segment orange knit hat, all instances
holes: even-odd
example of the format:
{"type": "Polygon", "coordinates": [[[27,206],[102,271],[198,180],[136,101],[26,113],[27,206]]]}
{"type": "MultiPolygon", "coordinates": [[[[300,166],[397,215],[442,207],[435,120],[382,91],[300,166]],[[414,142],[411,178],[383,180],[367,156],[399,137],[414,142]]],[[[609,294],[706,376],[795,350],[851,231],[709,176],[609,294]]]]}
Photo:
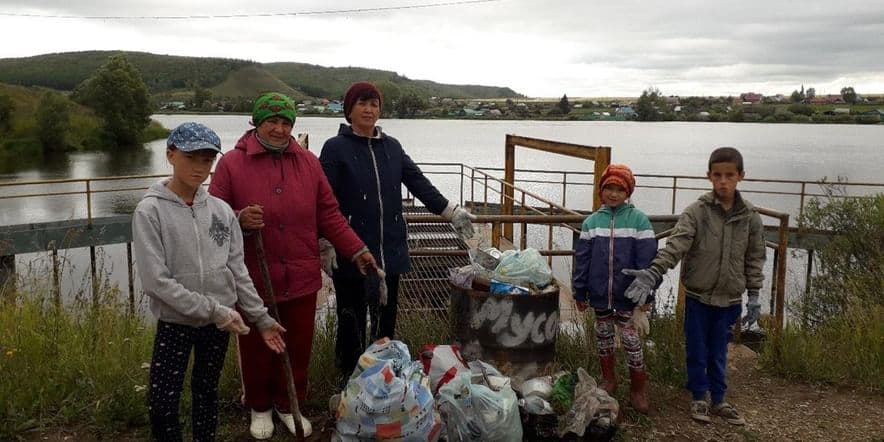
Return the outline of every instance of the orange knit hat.
{"type": "Polygon", "coordinates": [[[623,187],[626,191],[628,196],[631,196],[635,188],[635,178],[630,168],[623,164],[615,164],[613,163],[608,165],[603,174],[600,181],[600,186],[598,190],[599,195],[601,196],[603,188],[609,184],[615,184],[623,187]]]}

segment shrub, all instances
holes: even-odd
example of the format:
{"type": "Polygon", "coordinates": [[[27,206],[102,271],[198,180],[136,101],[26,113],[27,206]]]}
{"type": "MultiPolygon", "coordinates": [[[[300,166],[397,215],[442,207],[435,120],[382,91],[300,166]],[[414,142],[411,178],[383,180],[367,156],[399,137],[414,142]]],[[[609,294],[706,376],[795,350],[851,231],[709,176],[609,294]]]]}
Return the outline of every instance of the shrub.
{"type": "Polygon", "coordinates": [[[807,294],[796,302],[792,307],[803,326],[813,328],[842,313],[851,304],[884,306],[884,299],[881,295],[881,289],[884,285],[884,249],[880,247],[870,247],[871,244],[884,244],[884,193],[868,198],[845,197],[844,191],[830,185],[825,192],[829,195],[823,199],[813,199],[807,204],[800,223],[808,229],[825,230],[833,235],[832,240],[824,247],[817,251],[818,269],[811,279],[811,287],[807,294]]]}
{"type": "Polygon", "coordinates": [[[829,231],[833,236],[829,243],[818,251],[818,267],[812,276],[810,288],[805,295],[789,306],[790,312],[795,320],[781,333],[775,334],[764,350],[762,361],[767,368],[782,375],[809,381],[819,381],[862,385],[884,391],[884,360],[884,299],[881,295],[881,289],[884,285],[884,249],[879,245],[884,244],[884,194],[868,197],[847,197],[836,187],[829,186],[826,198],[812,200],[807,206],[801,220],[804,227],[829,231]]]}
{"type": "Polygon", "coordinates": [[[814,113],[813,107],[807,104],[795,103],[788,106],[788,111],[794,114],[798,114],[808,116],[812,116],[814,113]]]}

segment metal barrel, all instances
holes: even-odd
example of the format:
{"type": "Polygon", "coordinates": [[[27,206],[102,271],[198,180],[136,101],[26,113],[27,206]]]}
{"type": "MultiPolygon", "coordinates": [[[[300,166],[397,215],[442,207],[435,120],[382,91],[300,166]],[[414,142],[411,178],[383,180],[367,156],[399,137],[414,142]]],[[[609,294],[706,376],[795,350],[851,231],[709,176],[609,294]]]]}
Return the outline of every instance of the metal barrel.
{"type": "Polygon", "coordinates": [[[450,303],[451,330],[454,341],[460,345],[463,356],[468,360],[480,359],[494,366],[504,374],[518,380],[526,380],[533,377],[551,374],[554,367],[556,340],[559,327],[559,288],[540,295],[497,295],[482,291],[463,289],[452,285],[450,303]]]}

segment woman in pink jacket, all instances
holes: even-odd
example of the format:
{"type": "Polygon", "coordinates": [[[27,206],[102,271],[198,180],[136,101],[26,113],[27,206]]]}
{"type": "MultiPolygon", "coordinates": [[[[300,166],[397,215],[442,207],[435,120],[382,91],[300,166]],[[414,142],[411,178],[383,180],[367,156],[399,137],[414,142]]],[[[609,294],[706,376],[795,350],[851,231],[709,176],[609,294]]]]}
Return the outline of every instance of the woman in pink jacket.
{"type": "MultiPolygon", "coordinates": [[[[211,194],[226,201],[235,211],[245,235],[245,262],[259,294],[266,300],[266,290],[255,252],[254,236],[249,236],[250,231],[261,230],[272,284],[282,323],[286,328],[285,343],[293,365],[293,372],[300,403],[305,400],[307,389],[307,369],[311,351],[315,320],[316,296],[322,284],[318,238],[322,236],[330,241],[336,249],[352,259],[361,272],[376,268],[374,258],[340,213],[337,201],[316,156],[299,145],[291,135],[295,117],[295,105],[289,97],[278,93],[265,93],[256,99],[251,122],[254,127],[242,136],[232,151],[226,153],[218,163],[209,190],[211,194]]],[[[258,333],[238,337],[244,404],[251,408],[251,435],[258,439],[268,439],[273,433],[273,409],[294,435],[295,431],[281,359],[264,346],[258,333]]],[[[310,422],[304,419],[305,434],[311,433],[310,422]]]]}

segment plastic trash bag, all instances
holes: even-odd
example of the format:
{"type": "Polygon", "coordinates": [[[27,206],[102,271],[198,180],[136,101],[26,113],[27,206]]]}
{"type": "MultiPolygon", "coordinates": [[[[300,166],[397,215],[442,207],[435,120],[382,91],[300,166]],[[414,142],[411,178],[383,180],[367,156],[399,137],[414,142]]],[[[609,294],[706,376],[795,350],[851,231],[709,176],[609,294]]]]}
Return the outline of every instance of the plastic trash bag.
{"type": "Polygon", "coordinates": [[[542,288],[548,285],[552,280],[552,272],[545,258],[543,258],[537,250],[532,248],[527,248],[521,251],[511,250],[504,251],[500,260],[500,264],[494,269],[494,279],[516,285],[526,285],[529,283],[538,288],[542,288]]]}
{"type": "Polygon", "coordinates": [[[448,383],[441,387],[437,396],[438,408],[443,420],[448,442],[474,441],[520,441],[523,434],[516,395],[509,383],[509,379],[501,375],[496,369],[480,361],[470,362],[471,373],[460,373],[448,383]]]}
{"type": "Polygon", "coordinates": [[[429,375],[430,388],[434,395],[437,394],[440,387],[450,381],[460,373],[468,373],[470,369],[464,360],[457,345],[439,345],[425,344],[422,350],[421,359],[425,374],[429,375]]]}
{"type": "Polygon", "coordinates": [[[441,433],[441,420],[434,410],[434,400],[429,388],[428,378],[424,375],[421,362],[411,361],[407,347],[401,342],[385,338],[375,342],[362,355],[341,397],[336,413],[337,420],[335,439],[343,441],[378,440],[409,442],[436,441],[441,433]]]}
{"type": "Polygon", "coordinates": [[[551,415],[555,414],[550,403],[546,400],[538,396],[529,396],[519,400],[519,405],[527,414],[540,415],[551,415]]]}
{"type": "Polygon", "coordinates": [[[469,249],[468,253],[471,263],[476,264],[487,270],[494,270],[499,264],[502,253],[498,249],[491,247],[492,248],[480,249],[469,249]]]}
{"type": "Polygon", "coordinates": [[[457,268],[449,268],[449,281],[457,287],[468,290],[472,289],[473,280],[475,279],[477,272],[473,264],[457,268]]]}
{"type": "Polygon", "coordinates": [[[551,376],[543,376],[530,379],[523,382],[519,387],[519,393],[525,398],[532,396],[536,396],[546,400],[550,398],[553,388],[551,376]]]}
{"type": "Polygon", "coordinates": [[[594,432],[602,432],[613,429],[616,425],[619,408],[617,400],[609,396],[607,392],[597,386],[596,382],[581,366],[577,373],[578,380],[574,390],[573,401],[571,407],[565,415],[560,415],[558,420],[559,424],[558,431],[559,438],[568,433],[573,433],[581,437],[589,427],[594,432]]]}
{"type": "Polygon", "coordinates": [[[528,288],[515,285],[505,282],[498,281],[491,279],[489,291],[491,294],[504,295],[530,295],[531,293],[528,288]]]}

